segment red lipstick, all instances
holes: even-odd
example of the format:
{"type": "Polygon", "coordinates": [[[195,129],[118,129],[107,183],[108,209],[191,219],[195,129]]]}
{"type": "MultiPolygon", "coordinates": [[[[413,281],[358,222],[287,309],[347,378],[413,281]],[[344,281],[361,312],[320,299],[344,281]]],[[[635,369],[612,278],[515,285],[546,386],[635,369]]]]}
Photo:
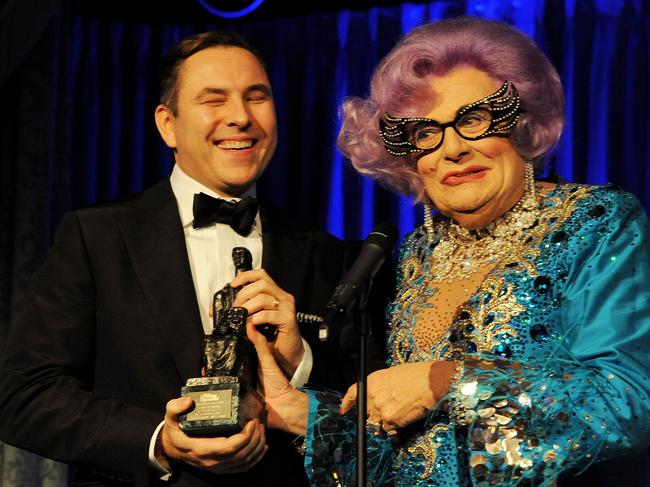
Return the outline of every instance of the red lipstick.
{"type": "Polygon", "coordinates": [[[442,184],[453,186],[463,184],[461,183],[477,180],[483,178],[491,168],[480,166],[470,166],[460,171],[450,171],[445,174],[442,180],[442,184]]]}

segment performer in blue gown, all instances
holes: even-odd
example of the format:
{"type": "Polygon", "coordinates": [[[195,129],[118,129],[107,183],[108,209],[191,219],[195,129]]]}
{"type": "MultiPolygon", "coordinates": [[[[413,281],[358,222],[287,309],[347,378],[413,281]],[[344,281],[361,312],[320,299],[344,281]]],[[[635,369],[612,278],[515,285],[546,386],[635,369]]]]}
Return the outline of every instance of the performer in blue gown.
{"type": "MultiPolygon", "coordinates": [[[[372,485],[427,486],[603,485],[648,486],[647,450],[650,426],[650,252],[646,214],[636,198],[614,187],[536,182],[533,176],[558,141],[563,125],[563,95],[558,73],[530,39],[506,24],[480,19],[460,18],[421,26],[405,37],[382,61],[373,76],[370,98],[347,100],[339,146],[361,172],[400,192],[413,195],[425,206],[425,223],[405,238],[400,249],[396,298],[389,308],[389,367],[368,376],[369,480],[372,485]]],[[[355,470],[355,387],[344,396],[315,390],[300,392],[285,385],[260,337],[250,332],[259,352],[270,425],[306,436],[306,467],[314,486],[349,485],[355,470]]]]}

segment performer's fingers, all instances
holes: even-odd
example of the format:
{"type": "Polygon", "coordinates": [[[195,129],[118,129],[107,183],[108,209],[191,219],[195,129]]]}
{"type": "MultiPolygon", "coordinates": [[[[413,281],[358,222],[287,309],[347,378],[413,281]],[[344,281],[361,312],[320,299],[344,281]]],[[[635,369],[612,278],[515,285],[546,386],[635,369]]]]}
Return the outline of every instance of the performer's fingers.
{"type": "Polygon", "coordinates": [[[353,385],[349,387],[341,402],[340,411],[339,409],[340,414],[345,414],[356,404],[357,396],[357,384],[353,384],[353,385]]]}

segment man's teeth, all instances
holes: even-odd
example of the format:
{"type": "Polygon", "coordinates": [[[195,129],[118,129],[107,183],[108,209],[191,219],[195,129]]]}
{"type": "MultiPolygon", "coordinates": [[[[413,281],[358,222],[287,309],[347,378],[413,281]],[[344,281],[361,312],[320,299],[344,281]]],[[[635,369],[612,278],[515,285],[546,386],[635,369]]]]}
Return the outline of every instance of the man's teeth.
{"type": "Polygon", "coordinates": [[[249,148],[253,146],[253,140],[246,140],[244,141],[224,141],[220,142],[217,146],[223,149],[244,149],[249,148]]]}

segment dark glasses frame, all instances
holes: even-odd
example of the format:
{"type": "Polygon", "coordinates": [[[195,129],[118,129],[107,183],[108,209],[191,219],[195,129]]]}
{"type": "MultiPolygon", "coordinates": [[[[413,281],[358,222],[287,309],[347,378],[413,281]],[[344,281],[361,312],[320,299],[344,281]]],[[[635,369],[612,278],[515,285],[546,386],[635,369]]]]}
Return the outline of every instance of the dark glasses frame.
{"type": "Polygon", "coordinates": [[[412,153],[429,153],[435,151],[442,145],[446,128],[451,127],[465,140],[477,140],[491,136],[508,137],[516,125],[522,112],[520,98],[515,86],[506,80],[496,92],[461,108],[452,122],[440,123],[432,119],[421,117],[399,118],[385,113],[379,121],[379,133],[385,148],[389,153],[395,156],[402,156],[412,153]],[[468,137],[460,133],[456,125],[466,114],[481,106],[489,107],[489,111],[492,117],[490,124],[485,132],[473,137],[468,137]],[[426,123],[439,127],[441,131],[441,139],[434,147],[422,148],[414,144],[409,133],[413,126],[426,123]]]}

